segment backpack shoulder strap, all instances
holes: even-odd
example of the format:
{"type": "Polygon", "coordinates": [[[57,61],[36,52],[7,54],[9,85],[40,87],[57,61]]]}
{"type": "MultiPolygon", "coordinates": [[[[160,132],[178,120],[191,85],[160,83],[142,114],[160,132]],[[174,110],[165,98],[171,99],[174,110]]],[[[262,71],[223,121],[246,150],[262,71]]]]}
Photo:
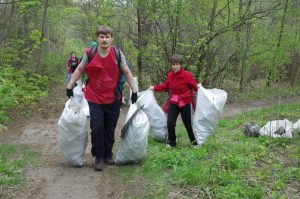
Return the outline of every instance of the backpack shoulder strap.
{"type": "Polygon", "coordinates": [[[88,55],[88,62],[90,62],[93,58],[95,54],[97,51],[97,45],[93,45],[95,46],[92,46],[89,54],[88,55]]]}
{"type": "Polygon", "coordinates": [[[113,47],[114,49],[115,55],[117,60],[118,66],[119,69],[122,74],[121,65],[121,54],[119,49],[115,46],[113,47]]]}

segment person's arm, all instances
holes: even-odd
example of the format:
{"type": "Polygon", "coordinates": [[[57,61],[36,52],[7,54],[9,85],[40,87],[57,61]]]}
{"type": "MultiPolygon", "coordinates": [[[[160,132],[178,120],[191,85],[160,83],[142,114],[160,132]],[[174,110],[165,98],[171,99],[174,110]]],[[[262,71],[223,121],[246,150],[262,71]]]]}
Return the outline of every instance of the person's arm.
{"type": "Polygon", "coordinates": [[[122,71],[126,78],[129,86],[134,94],[135,92],[136,94],[137,90],[136,85],[135,85],[133,76],[129,68],[126,63],[121,62],[121,67],[122,71]]]}
{"type": "Polygon", "coordinates": [[[168,73],[168,75],[166,81],[160,84],[154,86],[153,89],[153,90],[157,92],[157,91],[159,92],[161,91],[168,92],[170,88],[170,79],[171,73],[168,73]]]}
{"type": "Polygon", "coordinates": [[[153,89],[155,90],[153,91],[159,91],[157,92],[162,91],[166,91],[164,92],[169,91],[169,82],[167,81],[165,82],[164,82],[158,85],[155,85],[153,89]]]}
{"type": "Polygon", "coordinates": [[[154,85],[153,87],[153,85],[148,88],[150,90],[157,91],[155,92],[165,91],[165,92],[169,91],[169,83],[168,79],[169,79],[168,77],[167,80],[164,82],[158,85],[154,85]]]}
{"type": "Polygon", "coordinates": [[[133,76],[131,72],[131,71],[126,63],[126,59],[122,51],[120,51],[121,59],[121,69],[127,80],[127,82],[133,93],[137,93],[137,89],[135,84],[133,76]]]}

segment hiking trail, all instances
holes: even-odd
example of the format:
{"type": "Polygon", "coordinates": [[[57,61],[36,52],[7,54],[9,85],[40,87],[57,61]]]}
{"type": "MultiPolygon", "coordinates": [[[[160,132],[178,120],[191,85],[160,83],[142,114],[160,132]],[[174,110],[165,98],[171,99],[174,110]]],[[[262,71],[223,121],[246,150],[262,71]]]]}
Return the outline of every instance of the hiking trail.
{"type": "MultiPolygon", "coordinates": [[[[15,145],[23,144],[29,146],[39,153],[41,157],[41,164],[37,167],[30,167],[26,168],[26,183],[25,190],[17,190],[17,188],[10,187],[0,191],[0,198],[5,198],[10,199],[17,198],[32,199],[30,198],[41,199],[77,199],[88,198],[92,199],[101,198],[122,198],[130,192],[130,196],[142,196],[144,191],[142,177],[137,177],[132,181],[124,183],[116,178],[118,171],[118,166],[113,166],[105,165],[103,172],[97,172],[93,170],[93,159],[90,153],[91,146],[90,137],[89,138],[85,156],[85,163],[83,167],[79,168],[70,166],[64,159],[62,154],[59,150],[58,143],[58,127],[57,122],[64,108],[65,102],[68,100],[65,94],[65,90],[61,85],[57,84],[53,88],[48,97],[35,107],[30,108],[27,112],[25,116],[18,115],[18,111],[11,114],[14,121],[7,125],[8,129],[7,131],[0,133],[0,142],[15,145]]],[[[274,99],[274,101],[264,100],[253,101],[245,104],[235,103],[225,105],[222,117],[232,117],[239,113],[248,111],[272,104],[280,103],[278,100],[274,99]]],[[[120,132],[126,118],[128,107],[122,107],[116,130],[116,142],[120,142],[120,132]]],[[[298,102],[300,101],[300,96],[281,99],[281,103],[298,102]]],[[[140,165],[131,165],[133,170],[140,165]]],[[[114,152],[118,151],[114,145],[114,152]]],[[[173,198],[183,198],[179,196],[172,197],[173,198]]]]}

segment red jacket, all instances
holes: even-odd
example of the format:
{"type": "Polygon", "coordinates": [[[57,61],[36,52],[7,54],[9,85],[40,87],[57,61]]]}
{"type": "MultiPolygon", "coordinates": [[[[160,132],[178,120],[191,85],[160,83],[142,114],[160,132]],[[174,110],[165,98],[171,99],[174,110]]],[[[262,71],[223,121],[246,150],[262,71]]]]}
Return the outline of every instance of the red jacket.
{"type": "Polygon", "coordinates": [[[163,91],[168,92],[170,93],[170,97],[168,101],[166,103],[164,107],[164,111],[167,111],[168,105],[169,103],[178,105],[180,108],[189,103],[193,103],[193,107],[195,106],[195,102],[193,97],[194,95],[193,91],[196,92],[198,91],[197,82],[192,73],[184,70],[182,67],[177,73],[172,72],[174,71],[168,73],[168,75],[167,80],[163,83],[159,85],[154,86],[154,90],[157,91],[163,91]]]}

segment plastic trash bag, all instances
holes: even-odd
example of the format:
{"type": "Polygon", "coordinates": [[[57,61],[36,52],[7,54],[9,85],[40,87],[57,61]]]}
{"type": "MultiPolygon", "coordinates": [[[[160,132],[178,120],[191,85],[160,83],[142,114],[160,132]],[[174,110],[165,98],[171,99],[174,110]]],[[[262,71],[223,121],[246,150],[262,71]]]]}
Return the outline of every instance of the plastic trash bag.
{"type": "Polygon", "coordinates": [[[260,131],[260,127],[258,123],[252,122],[247,122],[245,125],[244,131],[243,132],[245,136],[253,137],[257,137],[261,134],[258,132],[260,131]]]}
{"type": "Polygon", "coordinates": [[[260,135],[264,135],[274,137],[272,138],[282,137],[286,137],[291,138],[292,136],[292,131],[293,123],[286,119],[282,120],[276,120],[267,122],[267,124],[263,127],[260,130],[260,135]]]}
{"type": "Polygon", "coordinates": [[[89,106],[87,100],[85,99],[84,92],[82,90],[83,86],[84,86],[81,81],[76,81],[77,85],[73,90],[73,94],[74,98],[78,103],[82,104],[82,109],[84,114],[88,117],[89,117],[89,106]]]}
{"type": "Polygon", "coordinates": [[[70,98],[67,102],[64,109],[62,114],[59,119],[58,123],[59,129],[59,147],[64,156],[65,159],[74,166],[82,166],[84,162],[84,156],[88,138],[87,118],[82,109],[82,103],[78,103],[74,98],[70,98]]]}
{"type": "Polygon", "coordinates": [[[165,140],[167,137],[168,132],[167,131],[167,118],[161,107],[158,105],[154,95],[154,92],[151,90],[147,90],[139,93],[139,97],[136,103],[140,108],[143,104],[144,105],[142,110],[145,112],[149,120],[150,126],[150,135],[154,137],[154,139],[161,141],[165,140]]]}
{"type": "Polygon", "coordinates": [[[300,118],[298,121],[294,123],[292,128],[295,130],[296,130],[300,131],[300,118]]]}
{"type": "MultiPolygon", "coordinates": [[[[133,161],[139,160],[143,157],[145,156],[147,148],[148,141],[148,137],[150,126],[147,115],[142,111],[141,109],[133,119],[131,124],[129,126],[126,133],[122,139],[121,142],[120,147],[117,153],[116,158],[115,160],[116,164],[124,164],[133,161]]],[[[127,114],[126,121],[126,123],[131,116],[137,109],[137,105],[135,104],[131,104],[127,114]]]]}
{"type": "Polygon", "coordinates": [[[193,132],[196,139],[197,144],[199,145],[203,144],[209,135],[213,133],[217,124],[219,118],[223,111],[223,109],[227,99],[227,94],[224,90],[216,89],[217,88],[211,89],[206,89],[200,84],[198,84],[198,88],[196,106],[193,122],[193,132]]]}
{"type": "Polygon", "coordinates": [[[73,89],[73,98],[79,103],[81,103],[84,98],[84,94],[82,90],[82,86],[81,81],[77,81],[77,87],[76,85],[73,89]]]}

